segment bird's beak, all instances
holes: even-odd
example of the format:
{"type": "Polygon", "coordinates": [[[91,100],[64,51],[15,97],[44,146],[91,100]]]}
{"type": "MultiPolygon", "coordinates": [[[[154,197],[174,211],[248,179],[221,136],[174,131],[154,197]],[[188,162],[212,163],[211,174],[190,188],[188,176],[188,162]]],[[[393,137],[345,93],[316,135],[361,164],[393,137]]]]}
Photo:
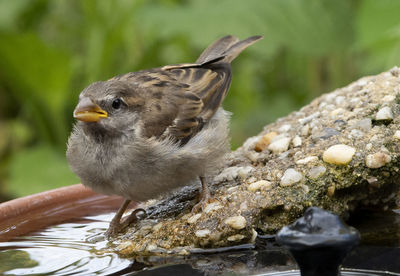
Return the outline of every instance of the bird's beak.
{"type": "Polygon", "coordinates": [[[73,113],[75,119],[77,119],[84,122],[96,122],[98,121],[102,118],[107,118],[107,112],[102,109],[89,98],[85,97],[80,100],[73,113]]]}

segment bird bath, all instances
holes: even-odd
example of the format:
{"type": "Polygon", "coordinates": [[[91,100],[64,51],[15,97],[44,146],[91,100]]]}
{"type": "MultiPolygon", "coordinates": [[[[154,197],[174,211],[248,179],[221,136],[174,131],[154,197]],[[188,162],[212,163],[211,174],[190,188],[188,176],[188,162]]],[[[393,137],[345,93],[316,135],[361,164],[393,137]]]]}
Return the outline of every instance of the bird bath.
{"type": "MultiPolygon", "coordinates": [[[[247,244],[235,247],[210,250],[199,250],[194,254],[183,256],[134,256],[130,258],[122,258],[107,249],[107,241],[90,242],[90,238],[105,231],[114,213],[122,202],[122,198],[99,195],[80,185],[74,185],[0,204],[0,275],[87,275],[91,274],[104,275],[207,275],[211,274],[256,275],[300,275],[295,262],[286,250],[276,244],[274,236],[260,235],[254,245],[247,244]]],[[[347,257],[343,265],[342,275],[400,275],[400,211],[373,212],[369,211],[353,216],[348,223],[361,231],[361,243],[347,257]]]]}

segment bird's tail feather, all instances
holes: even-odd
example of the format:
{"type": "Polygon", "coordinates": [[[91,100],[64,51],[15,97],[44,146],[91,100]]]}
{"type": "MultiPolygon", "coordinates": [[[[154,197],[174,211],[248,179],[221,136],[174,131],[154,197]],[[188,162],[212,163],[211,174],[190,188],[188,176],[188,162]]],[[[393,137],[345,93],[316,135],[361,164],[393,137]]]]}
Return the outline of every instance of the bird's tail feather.
{"type": "Polygon", "coordinates": [[[229,35],[219,39],[213,43],[206,49],[202,53],[196,61],[197,64],[203,64],[207,63],[220,61],[229,63],[239,55],[244,49],[253,44],[259,40],[263,38],[263,36],[253,36],[241,41],[236,37],[231,35],[229,35]]]}
{"type": "Polygon", "coordinates": [[[162,70],[167,70],[187,68],[194,68],[203,66],[208,64],[221,62],[222,63],[229,63],[239,55],[244,49],[253,44],[259,40],[263,38],[263,36],[253,36],[241,41],[236,37],[231,35],[228,35],[217,40],[204,50],[200,56],[195,63],[188,63],[162,66],[162,70]]]}

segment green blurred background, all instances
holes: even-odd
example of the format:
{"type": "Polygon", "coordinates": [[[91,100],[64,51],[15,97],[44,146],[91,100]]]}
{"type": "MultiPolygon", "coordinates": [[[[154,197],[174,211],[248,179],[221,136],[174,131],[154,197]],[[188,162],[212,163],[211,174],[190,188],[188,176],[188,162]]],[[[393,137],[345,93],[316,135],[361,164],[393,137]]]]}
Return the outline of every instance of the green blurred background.
{"type": "Polygon", "coordinates": [[[111,1],[71,0],[0,0],[0,201],[80,182],[69,170],[65,157],[66,140],[73,124],[72,111],[81,90],[92,82],[106,79],[122,73],[169,64],[194,61],[203,49],[215,39],[228,33],[243,38],[257,34],[264,35],[265,39],[246,50],[233,64],[234,77],[230,92],[223,106],[234,113],[231,128],[233,148],[239,146],[245,138],[261,131],[264,125],[301,107],[320,94],[348,84],[362,76],[379,73],[400,64],[400,0],[267,0],[263,1],[249,0],[132,1],[128,0],[111,1]]]}

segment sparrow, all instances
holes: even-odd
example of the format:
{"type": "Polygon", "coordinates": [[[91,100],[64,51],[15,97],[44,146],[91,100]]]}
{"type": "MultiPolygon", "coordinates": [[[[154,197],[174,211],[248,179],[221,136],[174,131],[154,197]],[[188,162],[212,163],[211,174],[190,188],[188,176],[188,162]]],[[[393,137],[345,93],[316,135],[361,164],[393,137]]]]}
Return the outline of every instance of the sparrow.
{"type": "Polygon", "coordinates": [[[244,49],[260,40],[263,36],[253,36],[241,41],[236,36],[228,35],[217,40],[206,49],[194,63],[178,64],[123,74],[104,81],[99,81],[90,85],[81,92],[73,116],[77,121],[68,140],[66,156],[71,169],[80,179],[83,184],[100,193],[120,195],[126,199],[112,220],[106,233],[107,237],[113,236],[137,220],[137,214],[145,210],[136,208],[130,215],[122,219],[123,214],[131,201],[142,202],[162,196],[186,185],[194,185],[199,178],[201,183],[200,201],[191,209],[195,211],[204,206],[211,198],[205,177],[219,167],[223,157],[229,150],[229,138],[228,131],[230,114],[220,107],[230,87],[232,78],[231,63],[244,49]]]}

